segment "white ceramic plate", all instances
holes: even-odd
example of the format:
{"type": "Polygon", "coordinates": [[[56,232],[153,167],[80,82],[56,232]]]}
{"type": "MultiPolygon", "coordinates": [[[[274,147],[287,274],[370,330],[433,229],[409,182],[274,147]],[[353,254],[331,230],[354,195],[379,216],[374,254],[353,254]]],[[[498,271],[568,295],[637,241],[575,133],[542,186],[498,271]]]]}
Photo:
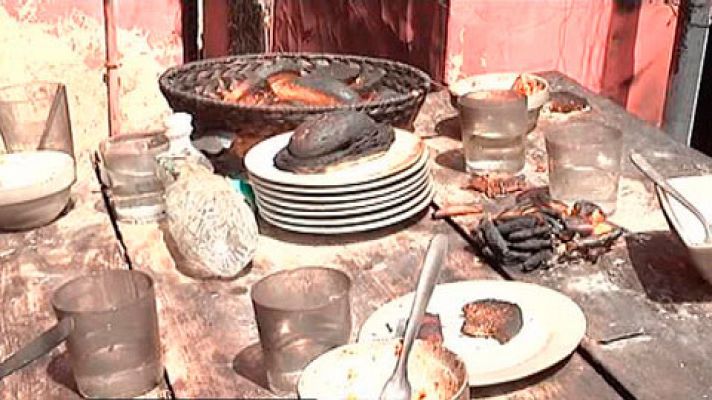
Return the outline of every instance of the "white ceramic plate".
{"type": "Polygon", "coordinates": [[[322,187],[306,186],[299,186],[282,184],[266,181],[254,175],[250,175],[250,180],[252,184],[268,189],[286,193],[291,193],[303,195],[329,195],[333,194],[337,195],[346,194],[358,195],[365,192],[378,189],[386,189],[387,186],[393,186],[407,179],[413,178],[415,174],[420,172],[428,165],[429,155],[425,150],[423,153],[413,165],[400,172],[393,174],[380,179],[376,179],[366,183],[337,186],[326,186],[322,187]]]}
{"type": "Polygon", "coordinates": [[[286,223],[275,220],[262,213],[260,214],[263,219],[274,226],[290,231],[301,233],[327,235],[332,235],[345,234],[369,231],[382,228],[396,224],[414,216],[429,206],[434,195],[432,190],[424,200],[412,207],[400,213],[387,218],[359,224],[336,226],[312,226],[286,223]]]}
{"type": "MultiPolygon", "coordinates": [[[[520,379],[550,367],[573,352],[585,334],[586,326],[585,316],[577,304],[561,293],[541,286],[518,282],[490,280],[474,280],[437,285],[428,306],[428,312],[439,314],[443,329],[444,345],[461,357],[466,363],[471,387],[491,385],[520,379]],[[461,309],[464,304],[481,299],[496,299],[518,304],[522,311],[523,323],[521,331],[508,342],[502,345],[493,339],[474,338],[463,335],[460,331],[463,321],[461,309]]],[[[412,303],[413,293],[409,293],[384,305],[371,315],[363,325],[359,334],[359,341],[393,338],[393,330],[408,313],[412,303]]]]}
{"type": "Polygon", "coordinates": [[[368,213],[364,215],[349,216],[339,215],[328,217],[318,218],[296,217],[291,217],[278,211],[274,212],[263,208],[259,208],[259,212],[273,220],[275,220],[290,224],[312,226],[338,226],[360,224],[366,223],[390,217],[406,211],[410,208],[416,206],[429,197],[430,197],[433,191],[431,181],[429,181],[424,190],[412,198],[386,210],[378,212],[368,213]]]}
{"type": "Polygon", "coordinates": [[[297,217],[314,218],[339,217],[372,213],[382,211],[407,201],[422,193],[430,183],[428,179],[423,178],[423,180],[415,185],[405,189],[401,192],[396,192],[397,196],[386,195],[391,199],[375,198],[367,199],[365,205],[359,206],[353,206],[357,203],[342,203],[351,206],[336,210],[332,210],[324,209],[317,204],[310,205],[311,210],[303,210],[286,207],[274,202],[271,198],[261,195],[256,197],[258,206],[265,209],[270,212],[278,213],[283,215],[297,217]]]}
{"type": "Polygon", "coordinates": [[[301,195],[276,191],[264,188],[258,185],[253,186],[257,196],[266,198],[279,200],[286,204],[292,204],[299,205],[292,208],[298,208],[310,210],[317,209],[341,209],[350,208],[352,203],[360,203],[371,204],[375,201],[380,201],[389,199],[400,196],[403,192],[409,190],[413,187],[418,185],[429,178],[429,168],[425,168],[416,174],[401,182],[396,183],[391,186],[358,193],[350,193],[339,195],[301,195]]]}
{"type": "Polygon", "coordinates": [[[328,187],[349,185],[365,183],[392,175],[407,169],[418,161],[425,149],[425,145],[419,137],[404,130],[394,128],[395,134],[395,139],[388,150],[381,156],[337,170],[315,174],[298,174],[278,169],[274,164],[274,156],[289,143],[292,133],[290,132],[271,137],[259,143],[249,150],[244,159],[245,167],[251,175],[268,182],[296,186],[321,187],[328,187]]]}

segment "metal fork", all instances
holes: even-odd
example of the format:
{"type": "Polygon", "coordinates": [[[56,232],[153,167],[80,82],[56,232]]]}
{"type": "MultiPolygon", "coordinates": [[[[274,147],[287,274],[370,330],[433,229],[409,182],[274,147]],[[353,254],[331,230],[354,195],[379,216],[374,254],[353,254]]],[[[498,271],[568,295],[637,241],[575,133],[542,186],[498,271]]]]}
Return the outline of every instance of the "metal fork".
{"type": "Polygon", "coordinates": [[[406,327],[402,348],[393,373],[384,386],[380,395],[380,400],[410,400],[412,391],[407,374],[407,365],[411,349],[420,327],[425,310],[433,291],[443,261],[447,252],[448,240],[446,235],[438,234],[430,241],[418,281],[410,314],[406,327]]]}

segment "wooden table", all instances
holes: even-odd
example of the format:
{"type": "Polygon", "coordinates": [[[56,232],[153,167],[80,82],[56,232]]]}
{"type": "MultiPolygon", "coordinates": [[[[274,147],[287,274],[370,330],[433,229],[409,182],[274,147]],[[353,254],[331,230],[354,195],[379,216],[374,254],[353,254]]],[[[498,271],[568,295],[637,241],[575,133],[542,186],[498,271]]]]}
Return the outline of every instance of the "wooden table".
{"type": "MultiPolygon", "coordinates": [[[[429,213],[441,205],[482,201],[478,194],[460,189],[465,180],[456,119],[445,91],[430,94],[415,124],[415,132],[423,137],[432,151],[437,194],[431,209],[399,225],[363,234],[334,237],[293,234],[260,222],[260,246],[249,270],[232,281],[203,281],[190,278],[177,271],[158,224],[132,225],[118,224],[116,233],[103,206],[94,175],[85,171],[74,191],[78,202],[71,212],[50,226],[26,233],[0,234],[0,299],[4,311],[0,320],[0,355],[6,355],[54,322],[48,302],[52,290],[65,280],[93,268],[132,268],[145,271],[155,278],[167,381],[148,396],[256,398],[274,396],[266,389],[258,337],[249,296],[249,286],[270,272],[305,265],[323,264],[346,271],[353,280],[352,310],[355,330],[380,305],[415,288],[416,270],[430,237],[435,231],[449,234],[451,250],[439,282],[479,279],[522,280],[552,287],[572,297],[585,311],[589,326],[581,346],[570,357],[547,370],[521,381],[470,390],[473,398],[550,399],[705,398],[712,393],[712,370],[704,367],[712,349],[705,339],[710,323],[712,291],[691,266],[681,244],[670,232],[649,185],[626,160],[616,221],[633,232],[595,265],[587,264],[566,265],[526,274],[513,270],[495,270],[477,258],[467,235],[477,220],[466,217],[435,221],[429,213]]],[[[545,74],[553,85],[586,96],[594,107],[591,115],[621,128],[625,134],[625,148],[669,154],[668,162],[659,165],[667,175],[708,173],[712,164],[707,157],[674,143],[660,131],[636,119],[611,102],[586,91],[559,74],[545,74]]],[[[65,356],[59,349],[47,358],[0,382],[0,398],[76,398],[65,356]]],[[[534,171],[534,163],[543,158],[543,132],[560,123],[541,118],[537,129],[528,136],[526,178],[536,184],[546,184],[546,174],[534,171]]]]}
{"type": "MultiPolygon", "coordinates": [[[[82,154],[77,161],[77,182],[73,187],[70,205],[60,218],[47,226],[21,233],[0,233],[0,358],[4,358],[57,322],[49,302],[53,291],[67,281],[95,270],[118,269],[128,268],[127,259],[105,207],[105,203],[89,154],[82,154]]],[[[61,346],[31,365],[0,381],[0,399],[80,399],[72,374],[66,350],[61,346]]],[[[170,393],[165,382],[161,382],[158,388],[141,397],[168,397],[170,393]]]]}

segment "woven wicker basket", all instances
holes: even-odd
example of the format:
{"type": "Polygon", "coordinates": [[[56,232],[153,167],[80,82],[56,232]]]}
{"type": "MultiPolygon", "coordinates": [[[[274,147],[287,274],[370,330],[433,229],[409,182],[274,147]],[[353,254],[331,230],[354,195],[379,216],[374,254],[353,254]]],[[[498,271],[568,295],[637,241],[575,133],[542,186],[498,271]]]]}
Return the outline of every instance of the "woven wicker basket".
{"type": "Polygon", "coordinates": [[[349,55],[300,53],[246,55],[212,59],[195,62],[168,69],[159,79],[160,88],[172,109],[191,113],[201,128],[241,130],[248,126],[270,125],[283,130],[293,128],[311,115],[338,110],[363,110],[376,121],[389,123],[399,127],[409,127],[420,108],[430,87],[430,78],[426,73],[409,65],[389,60],[349,55]],[[310,106],[275,105],[246,106],[223,101],[218,94],[218,90],[227,87],[233,79],[242,79],[245,73],[266,64],[275,62],[281,59],[293,59],[301,63],[306,71],[338,61],[362,65],[368,65],[384,69],[386,73],[381,84],[400,94],[380,101],[364,101],[353,104],[328,107],[310,106]]]}

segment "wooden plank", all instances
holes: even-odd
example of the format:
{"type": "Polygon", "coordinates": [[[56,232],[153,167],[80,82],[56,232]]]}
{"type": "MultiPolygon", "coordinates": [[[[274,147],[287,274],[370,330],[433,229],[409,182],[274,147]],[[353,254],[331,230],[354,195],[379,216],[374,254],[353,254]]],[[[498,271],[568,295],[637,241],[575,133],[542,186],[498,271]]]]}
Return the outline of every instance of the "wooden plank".
{"type": "Polygon", "coordinates": [[[176,271],[173,259],[163,240],[163,234],[158,224],[133,225],[120,223],[119,227],[133,268],[147,272],[155,279],[159,314],[159,324],[164,355],[164,361],[170,382],[176,396],[180,398],[211,398],[240,396],[259,398],[272,397],[271,393],[254,384],[234,371],[233,364],[238,352],[247,345],[247,331],[240,328],[249,324],[252,318],[247,289],[241,279],[230,283],[215,281],[200,281],[187,277],[176,271]],[[226,336],[232,340],[226,342],[226,336]]]}
{"type": "MultiPolygon", "coordinates": [[[[323,265],[345,270],[353,279],[352,313],[354,321],[354,338],[361,323],[382,304],[413,289],[417,275],[416,270],[430,237],[436,232],[447,233],[451,239],[451,250],[440,278],[441,283],[471,279],[502,279],[498,275],[475,260],[466,243],[443,221],[433,221],[426,212],[396,226],[370,233],[333,237],[294,234],[262,223],[259,249],[249,271],[233,281],[199,281],[186,277],[177,271],[170,253],[163,243],[162,232],[158,224],[134,225],[119,225],[132,265],[153,275],[157,282],[163,343],[166,350],[166,366],[176,397],[267,397],[272,395],[266,390],[257,330],[249,295],[250,286],[265,275],[275,271],[309,265],[323,265]]],[[[551,370],[531,378],[510,384],[474,389],[471,395],[478,398],[494,397],[552,399],[556,398],[611,399],[620,397],[579,355],[575,354],[551,370]]]]}
{"type": "MultiPolygon", "coordinates": [[[[708,317],[712,312],[708,285],[693,268],[682,245],[670,232],[649,182],[645,181],[625,156],[617,211],[611,219],[634,232],[596,264],[570,264],[526,274],[512,270],[506,272],[513,278],[552,287],[566,293],[582,306],[589,322],[584,348],[637,399],[673,398],[706,398],[712,391],[712,371],[704,367],[712,354],[712,349],[704,335],[712,327],[708,317]]],[[[666,158],[656,165],[667,176],[690,174],[695,175],[712,172],[712,162],[702,154],[675,143],[657,129],[631,116],[610,101],[595,95],[557,74],[547,74],[554,88],[568,90],[588,98],[594,110],[589,118],[601,120],[624,131],[624,155],[632,149],[666,158]]],[[[533,183],[547,184],[546,173],[534,173],[533,161],[544,153],[543,134],[557,123],[540,120],[539,127],[528,136],[526,177],[533,183]]],[[[435,202],[481,201],[478,195],[449,187],[435,202]]],[[[451,151],[456,159],[461,146],[452,134],[439,136],[430,143],[440,147],[440,151],[451,151]]],[[[440,181],[464,181],[467,175],[456,167],[441,169],[440,181]]],[[[445,94],[440,94],[438,112],[447,117],[456,114],[447,103],[445,94]]],[[[462,218],[457,221],[466,230],[477,222],[474,218],[462,218]]]]}
{"type": "MultiPolygon", "coordinates": [[[[78,161],[78,181],[71,192],[74,204],[70,211],[49,225],[22,233],[0,233],[0,334],[0,358],[4,358],[57,322],[49,302],[53,291],[64,282],[93,270],[123,268],[115,234],[103,206],[103,201],[89,161],[85,159],[78,161]]],[[[22,370],[0,381],[0,399],[78,398],[64,346],[60,347],[22,370]]]]}

